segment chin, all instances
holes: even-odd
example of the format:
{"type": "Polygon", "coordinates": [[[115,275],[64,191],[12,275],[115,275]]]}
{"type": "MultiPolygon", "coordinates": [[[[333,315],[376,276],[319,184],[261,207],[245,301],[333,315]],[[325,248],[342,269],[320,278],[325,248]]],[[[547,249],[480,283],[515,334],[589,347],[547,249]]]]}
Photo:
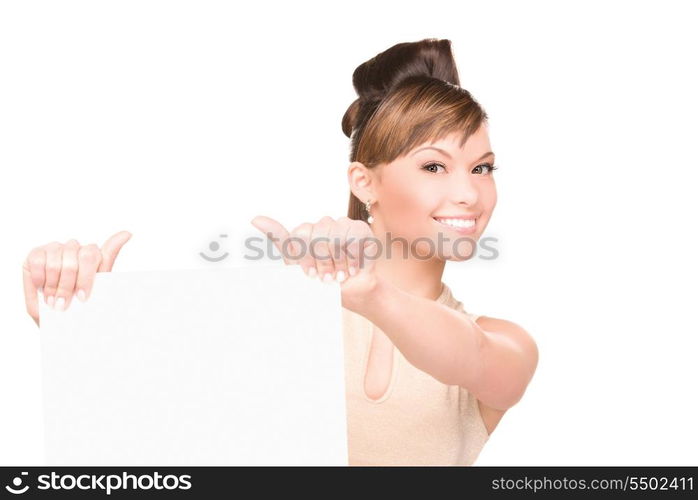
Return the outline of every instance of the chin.
{"type": "Polygon", "coordinates": [[[477,254],[479,234],[471,234],[473,235],[462,236],[454,238],[449,236],[449,241],[444,243],[443,250],[444,254],[446,254],[446,260],[453,261],[464,261],[472,259],[477,254]],[[454,242],[458,239],[462,240],[454,245],[454,242]]]}
{"type": "Polygon", "coordinates": [[[422,236],[422,238],[428,238],[432,241],[429,245],[432,245],[431,249],[425,249],[424,245],[420,246],[421,250],[419,254],[423,255],[430,252],[432,256],[440,260],[447,261],[463,261],[472,259],[477,253],[479,234],[464,236],[455,236],[451,234],[441,233],[441,238],[438,233],[432,236],[422,236]],[[454,245],[454,241],[460,237],[461,241],[454,245]],[[439,252],[439,242],[441,239],[441,247],[439,252]]]}
{"type": "Polygon", "coordinates": [[[476,254],[475,252],[465,255],[464,256],[465,252],[461,252],[458,257],[451,255],[447,256],[445,260],[447,261],[460,262],[469,260],[473,258],[476,254]]]}

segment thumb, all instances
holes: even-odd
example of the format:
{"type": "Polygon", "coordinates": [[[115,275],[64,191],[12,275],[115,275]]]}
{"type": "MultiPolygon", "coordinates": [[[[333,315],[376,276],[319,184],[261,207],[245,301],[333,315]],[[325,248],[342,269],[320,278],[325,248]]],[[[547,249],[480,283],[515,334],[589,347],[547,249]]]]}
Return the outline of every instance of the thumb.
{"type": "MultiPolygon", "coordinates": [[[[290,259],[284,254],[283,247],[284,243],[289,236],[289,232],[277,221],[269,217],[263,216],[256,216],[251,220],[251,224],[263,233],[269,238],[270,238],[284,259],[285,264],[295,263],[296,262],[290,259]]],[[[295,245],[291,249],[287,244],[287,252],[295,252],[295,245]]]]}
{"type": "Polygon", "coordinates": [[[370,273],[374,271],[375,267],[375,263],[378,257],[379,248],[377,244],[374,239],[370,239],[365,241],[362,247],[360,258],[360,263],[362,272],[370,273]]]}
{"type": "Polygon", "coordinates": [[[97,271],[98,272],[111,272],[113,264],[118,254],[122,247],[132,236],[128,231],[120,231],[109,238],[100,249],[102,254],[102,260],[97,271]]]}

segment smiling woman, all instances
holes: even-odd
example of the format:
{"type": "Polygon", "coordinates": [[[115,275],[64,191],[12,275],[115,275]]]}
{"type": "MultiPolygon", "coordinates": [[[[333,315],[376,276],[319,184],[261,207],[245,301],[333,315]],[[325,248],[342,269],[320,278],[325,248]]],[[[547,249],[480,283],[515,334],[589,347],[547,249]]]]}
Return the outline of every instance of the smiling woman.
{"type": "Polygon", "coordinates": [[[393,46],[355,69],[352,82],[359,96],[348,108],[342,120],[342,130],[351,140],[350,164],[347,171],[350,193],[348,217],[323,217],[316,223],[303,223],[290,233],[276,220],[260,216],[251,221],[258,229],[271,236],[289,264],[300,264],[308,275],[341,282],[345,355],[349,463],[356,465],[472,465],[505,411],[520,400],[538,364],[537,344],[523,328],[510,321],[467,313],[442,279],[446,261],[469,259],[496,206],[495,156],[490,145],[486,113],[465,88],[461,88],[449,40],[427,39],[393,46]],[[282,250],[287,243],[291,256],[282,250]]]}

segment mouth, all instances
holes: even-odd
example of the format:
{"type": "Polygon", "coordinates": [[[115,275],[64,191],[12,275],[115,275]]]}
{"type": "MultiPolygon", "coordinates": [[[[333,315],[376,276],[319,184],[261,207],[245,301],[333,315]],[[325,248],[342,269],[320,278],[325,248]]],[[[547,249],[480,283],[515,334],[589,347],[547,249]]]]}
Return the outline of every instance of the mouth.
{"type": "Polygon", "coordinates": [[[441,218],[433,217],[433,219],[440,225],[448,228],[460,234],[471,234],[475,232],[477,225],[477,217],[459,218],[441,218]]]}

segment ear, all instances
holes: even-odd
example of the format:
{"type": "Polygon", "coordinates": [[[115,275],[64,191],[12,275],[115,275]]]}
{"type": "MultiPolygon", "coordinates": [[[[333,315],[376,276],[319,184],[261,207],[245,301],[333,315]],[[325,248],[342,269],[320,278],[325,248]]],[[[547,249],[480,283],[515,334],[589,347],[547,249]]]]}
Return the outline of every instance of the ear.
{"type": "Polygon", "coordinates": [[[350,188],[354,195],[361,200],[375,199],[375,186],[378,181],[374,172],[362,163],[354,160],[349,166],[347,172],[347,176],[350,188]]]}

